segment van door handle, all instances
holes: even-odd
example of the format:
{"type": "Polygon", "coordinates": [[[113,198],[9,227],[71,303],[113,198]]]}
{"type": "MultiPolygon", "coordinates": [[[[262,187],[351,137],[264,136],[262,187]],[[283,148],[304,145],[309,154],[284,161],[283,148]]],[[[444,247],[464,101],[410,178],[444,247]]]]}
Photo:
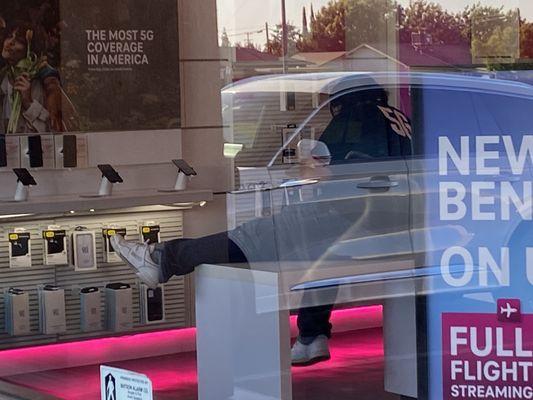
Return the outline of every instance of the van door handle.
{"type": "Polygon", "coordinates": [[[366,189],[388,189],[399,186],[399,182],[393,181],[387,176],[373,176],[370,180],[366,182],[362,182],[357,184],[357,188],[366,189]]]}

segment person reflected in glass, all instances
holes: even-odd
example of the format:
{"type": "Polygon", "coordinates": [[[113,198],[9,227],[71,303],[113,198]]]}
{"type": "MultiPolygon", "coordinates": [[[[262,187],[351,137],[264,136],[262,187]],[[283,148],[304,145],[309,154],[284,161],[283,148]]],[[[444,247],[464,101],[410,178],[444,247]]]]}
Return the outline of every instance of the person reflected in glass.
{"type": "MultiPolygon", "coordinates": [[[[385,115],[393,108],[387,106],[387,94],[382,88],[339,97],[330,103],[332,118],[319,140],[302,140],[298,145],[299,165],[295,174],[295,181],[302,181],[301,185],[310,184],[312,199],[286,200],[285,206],[271,216],[253,219],[230,231],[195,239],[179,239],[159,244],[131,243],[119,235],[111,237],[111,244],[119,256],[133,268],[140,279],[150,287],[167,282],[172,276],[189,274],[200,264],[243,264],[247,266],[269,262],[290,263],[296,262],[312,266],[318,261],[325,261],[336,256],[330,251],[336,242],[353,228],[357,212],[336,207],[335,201],[319,201],[336,198],[321,186],[319,181],[330,174],[330,162],[343,163],[389,156],[399,156],[408,154],[410,145],[406,135],[401,135],[393,129],[394,122],[385,115]],[[315,177],[318,184],[314,188],[313,181],[315,177]]],[[[337,294],[337,287],[319,294],[311,290],[305,290],[303,303],[312,306],[299,309],[298,316],[299,335],[293,346],[291,355],[293,364],[306,365],[329,359],[330,355],[328,342],[332,328],[330,318],[337,294]]]]}

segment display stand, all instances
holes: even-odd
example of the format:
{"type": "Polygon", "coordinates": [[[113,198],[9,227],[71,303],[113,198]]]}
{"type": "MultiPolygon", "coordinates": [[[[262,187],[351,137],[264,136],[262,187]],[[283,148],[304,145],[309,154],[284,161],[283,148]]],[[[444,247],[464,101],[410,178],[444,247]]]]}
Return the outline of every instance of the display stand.
{"type": "Polygon", "coordinates": [[[98,192],[97,194],[85,194],[80,197],[86,198],[107,197],[112,195],[113,187],[114,183],[123,183],[123,179],[118,173],[111,165],[107,164],[98,165],[98,167],[102,173],[102,176],[98,192]]]}
{"type": "Polygon", "coordinates": [[[13,199],[2,200],[5,202],[14,202],[19,203],[28,201],[29,195],[29,186],[36,186],[37,184],[34,178],[27,169],[23,168],[16,168],[12,170],[17,175],[17,185],[15,193],[13,199]]]}
{"type": "Polygon", "coordinates": [[[18,181],[14,199],[15,202],[23,202],[28,200],[29,194],[29,186],[24,185],[21,181],[18,181]]]}
{"type": "Polygon", "coordinates": [[[173,160],[174,165],[178,168],[178,174],[174,188],[166,189],[160,189],[159,191],[164,193],[173,192],[183,191],[187,189],[187,184],[189,180],[193,176],[197,175],[196,171],[186,162],[180,159],[181,160],[173,160]]]}
{"type": "MultiPolygon", "coordinates": [[[[279,265],[266,265],[260,271],[219,265],[201,265],[195,271],[197,342],[198,384],[199,400],[229,399],[235,400],[260,399],[292,400],[289,315],[291,309],[327,304],[320,301],[330,301],[332,287],[309,287],[304,291],[315,291],[310,304],[303,296],[304,290],[292,290],[296,285],[300,285],[307,280],[343,277],[354,273],[353,265],[325,265],[314,272],[288,262],[280,272],[279,265]]],[[[365,281],[364,275],[355,283],[339,286],[336,303],[383,304],[384,310],[385,374],[384,385],[387,391],[412,398],[417,396],[416,309],[414,301],[415,281],[409,278],[386,281],[365,281]]],[[[378,270],[381,265],[376,263],[363,268],[378,270]]],[[[405,269],[406,265],[397,264],[399,268],[405,269]]]]}

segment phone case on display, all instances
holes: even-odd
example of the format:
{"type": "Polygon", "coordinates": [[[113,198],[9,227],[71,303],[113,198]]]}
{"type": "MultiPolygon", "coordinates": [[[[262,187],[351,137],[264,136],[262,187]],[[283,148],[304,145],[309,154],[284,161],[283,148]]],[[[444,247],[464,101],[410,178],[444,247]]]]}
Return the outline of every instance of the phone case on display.
{"type": "Polygon", "coordinates": [[[9,262],[11,268],[27,268],[32,266],[31,253],[31,236],[29,232],[13,232],[8,234],[9,240],[9,262]]]}
{"type": "Polygon", "coordinates": [[[68,265],[68,257],[66,241],[66,230],[49,230],[51,229],[43,231],[42,233],[45,244],[44,249],[44,261],[45,265],[51,266],[56,265],[68,265]]]}
{"type": "Polygon", "coordinates": [[[132,289],[130,285],[122,283],[107,284],[105,289],[106,305],[106,315],[107,329],[114,332],[127,331],[133,329],[133,310],[132,289]]]}
{"type": "Polygon", "coordinates": [[[42,140],[40,135],[36,135],[28,137],[28,152],[30,163],[30,168],[38,168],[43,167],[43,153],[42,140]]]}
{"type": "Polygon", "coordinates": [[[126,228],[119,228],[111,227],[109,228],[104,228],[102,231],[104,242],[104,262],[109,263],[118,263],[122,262],[121,258],[116,253],[113,248],[110,242],[111,237],[117,234],[122,235],[124,238],[126,235],[126,228]]]}
{"type": "Polygon", "coordinates": [[[7,167],[8,164],[7,159],[7,154],[6,139],[5,135],[0,135],[0,168],[7,167]]]}
{"type": "Polygon", "coordinates": [[[80,290],[80,316],[81,330],[84,332],[93,332],[102,330],[102,318],[101,295],[100,290],[96,287],[87,287],[80,290]]]}
{"type": "Polygon", "coordinates": [[[149,324],[162,322],[165,320],[164,297],[164,286],[159,285],[156,289],[152,289],[141,283],[140,290],[141,320],[143,324],[149,324]]]}
{"type": "Polygon", "coordinates": [[[96,250],[95,232],[84,230],[80,230],[72,233],[72,246],[73,262],[76,271],[88,271],[97,269],[96,250]]]}
{"type": "Polygon", "coordinates": [[[63,168],[76,168],[78,163],[77,156],[77,137],[74,135],[63,135],[63,147],[62,151],[63,155],[63,168]]]}
{"type": "Polygon", "coordinates": [[[144,225],[140,227],[140,238],[142,242],[148,242],[148,244],[160,243],[160,226],[158,225],[144,225]]]}
{"type": "Polygon", "coordinates": [[[66,332],[65,296],[63,289],[52,285],[47,285],[39,289],[39,320],[41,333],[48,335],[66,332]]]}
{"type": "Polygon", "coordinates": [[[5,325],[7,333],[12,336],[20,336],[29,335],[31,331],[30,326],[29,298],[29,294],[20,289],[11,288],[4,294],[5,314],[5,325]]]}

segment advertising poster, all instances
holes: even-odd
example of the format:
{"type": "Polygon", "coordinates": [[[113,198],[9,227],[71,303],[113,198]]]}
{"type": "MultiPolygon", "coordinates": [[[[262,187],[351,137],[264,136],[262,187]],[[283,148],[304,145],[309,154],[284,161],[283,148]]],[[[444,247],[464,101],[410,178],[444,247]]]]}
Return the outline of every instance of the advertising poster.
{"type": "Polygon", "coordinates": [[[470,239],[460,245],[444,248],[429,255],[428,263],[439,266],[441,272],[431,282],[427,299],[429,398],[448,400],[491,399],[533,399],[533,237],[531,205],[532,184],[531,165],[531,136],[480,135],[467,137],[439,137],[438,179],[432,183],[434,196],[427,204],[428,223],[433,226],[456,224],[462,227],[470,239]]]}
{"type": "Polygon", "coordinates": [[[176,0],[143,1],[139,0],[90,1],[72,0],[17,0],[3,3],[0,9],[0,33],[2,49],[0,60],[0,133],[129,131],[178,128],[180,120],[177,10],[176,0]]]}

